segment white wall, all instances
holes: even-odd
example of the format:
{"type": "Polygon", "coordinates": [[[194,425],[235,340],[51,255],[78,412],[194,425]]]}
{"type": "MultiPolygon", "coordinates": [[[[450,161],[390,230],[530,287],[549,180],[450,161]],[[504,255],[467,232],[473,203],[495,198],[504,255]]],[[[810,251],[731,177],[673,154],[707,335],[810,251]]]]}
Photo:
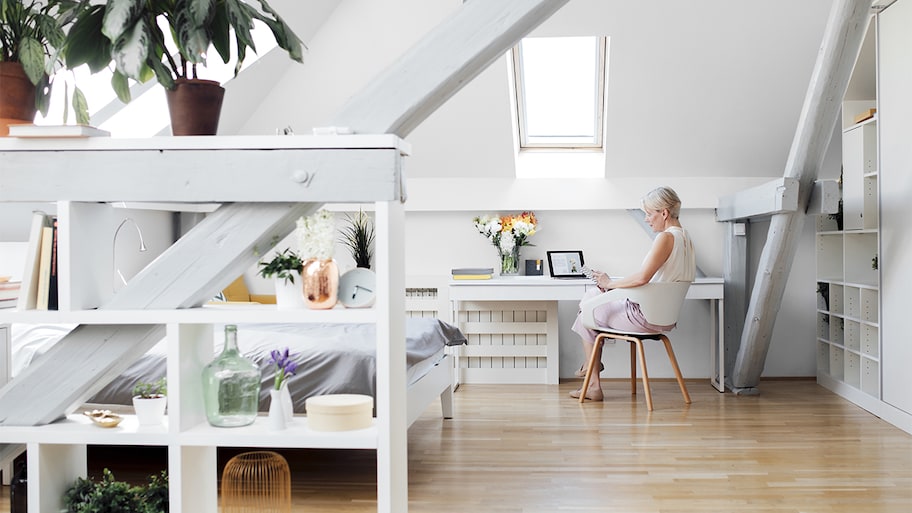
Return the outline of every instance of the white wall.
{"type": "MultiPolygon", "coordinates": [[[[722,227],[712,217],[718,198],[782,175],[830,6],[830,0],[748,2],[727,0],[628,2],[574,0],[536,30],[533,35],[603,34],[612,37],[609,68],[606,179],[594,181],[515,181],[506,59],[499,59],[407,136],[414,149],[407,161],[408,190],[406,255],[409,274],[447,274],[453,266],[495,265],[496,253],[471,226],[473,215],[534,209],[543,225],[533,240],[537,247],[524,249],[522,258],[541,258],[548,249],[581,248],[594,265],[619,273],[636,267],[650,240],[623,210],[638,207],[637,199],[656,185],[668,184],[680,191],[686,210],[682,221],[695,234],[701,266],[709,274],[721,274],[722,227]]],[[[290,63],[273,87],[264,86],[261,104],[237,130],[241,133],[273,133],[276,127],[291,125],[299,134],[330,123],[341,105],[410,45],[461,4],[461,0],[386,0],[342,0],[309,42],[304,65],[290,63]]],[[[797,256],[777,323],[764,376],[814,376],[814,329],[813,236],[809,227],[797,256]]],[[[688,305],[676,338],[685,375],[708,376],[708,341],[697,327],[707,319],[705,305],[688,305]]],[[[562,376],[579,364],[574,335],[562,331],[562,376]]],[[[838,176],[838,165],[830,158],[827,173],[838,176]]],[[[572,315],[573,306],[562,305],[563,316],[572,315]]],[[[654,376],[666,374],[658,362],[654,376]]]]}

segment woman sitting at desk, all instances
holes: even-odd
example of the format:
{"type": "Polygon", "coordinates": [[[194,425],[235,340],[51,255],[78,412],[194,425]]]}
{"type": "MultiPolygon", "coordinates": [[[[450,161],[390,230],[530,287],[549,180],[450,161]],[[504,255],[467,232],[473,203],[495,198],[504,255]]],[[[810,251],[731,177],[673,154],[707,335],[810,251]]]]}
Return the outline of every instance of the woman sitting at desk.
{"type": "MultiPolygon", "coordinates": [[[[624,278],[611,279],[605,272],[594,271],[592,276],[601,291],[588,292],[582,301],[611,289],[637,287],[651,281],[660,282],[693,281],[696,269],[693,244],[688,234],[682,227],[678,219],[681,205],[680,199],[670,187],[660,187],[648,193],[642,200],[642,208],[645,213],[645,222],[658,234],[638,271],[624,278]]],[[[601,326],[623,331],[652,332],[668,331],[675,326],[658,326],[650,324],[643,315],[638,304],[625,299],[609,302],[596,308],[594,314],[597,323],[601,326]]],[[[586,362],[593,348],[597,333],[584,327],[579,314],[571,329],[581,335],[586,362]]],[[[602,401],[603,395],[597,372],[585,393],[588,400],[602,401]]],[[[571,397],[579,399],[582,389],[570,393],[571,397]]],[[[576,373],[580,376],[585,376],[585,365],[576,373]]]]}

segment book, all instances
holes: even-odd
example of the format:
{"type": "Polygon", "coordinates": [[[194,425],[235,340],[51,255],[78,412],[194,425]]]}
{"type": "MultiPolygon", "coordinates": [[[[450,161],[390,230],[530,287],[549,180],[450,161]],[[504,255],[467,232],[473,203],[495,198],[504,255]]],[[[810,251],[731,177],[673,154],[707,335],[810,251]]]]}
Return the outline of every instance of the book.
{"type": "Polygon", "coordinates": [[[58,221],[55,217],[52,222],[52,232],[50,273],[48,289],[48,310],[58,310],[58,221]]]}
{"type": "Polygon", "coordinates": [[[51,262],[53,239],[53,226],[42,227],[41,242],[41,248],[39,256],[38,277],[35,309],[40,310],[47,310],[49,303],[49,285],[51,266],[51,262]]]}
{"type": "Polygon", "coordinates": [[[0,299],[0,309],[4,309],[13,308],[17,306],[17,304],[18,300],[14,298],[15,299],[0,299]]]}
{"type": "Polygon", "coordinates": [[[34,309],[36,307],[39,263],[42,231],[43,227],[50,225],[50,218],[44,212],[36,211],[33,213],[31,226],[29,232],[29,241],[26,250],[24,271],[22,276],[22,280],[18,304],[18,310],[34,309]]]}
{"type": "Polygon", "coordinates": [[[0,282],[0,300],[18,300],[19,295],[21,287],[21,283],[17,281],[15,282],[6,281],[4,282],[0,282]]]}
{"type": "Polygon", "coordinates": [[[46,125],[24,124],[15,124],[9,126],[9,136],[23,138],[73,138],[96,137],[109,137],[111,132],[87,125],[46,125]]]}
{"type": "Polygon", "coordinates": [[[455,280],[481,280],[492,279],[493,274],[458,274],[451,277],[455,280]]]}
{"type": "Polygon", "coordinates": [[[495,269],[491,268],[455,268],[451,270],[452,275],[483,275],[487,274],[489,275],[493,275],[495,269]]]}

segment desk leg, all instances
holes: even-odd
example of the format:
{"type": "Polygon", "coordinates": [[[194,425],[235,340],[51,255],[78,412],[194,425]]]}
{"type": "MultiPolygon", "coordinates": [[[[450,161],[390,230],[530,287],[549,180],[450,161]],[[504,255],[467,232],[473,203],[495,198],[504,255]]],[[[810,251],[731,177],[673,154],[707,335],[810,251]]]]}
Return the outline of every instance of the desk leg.
{"type": "Polygon", "coordinates": [[[711,385],[723,394],[725,389],[724,328],[723,301],[716,299],[710,299],[710,311],[711,317],[710,321],[711,339],[711,385]]]}

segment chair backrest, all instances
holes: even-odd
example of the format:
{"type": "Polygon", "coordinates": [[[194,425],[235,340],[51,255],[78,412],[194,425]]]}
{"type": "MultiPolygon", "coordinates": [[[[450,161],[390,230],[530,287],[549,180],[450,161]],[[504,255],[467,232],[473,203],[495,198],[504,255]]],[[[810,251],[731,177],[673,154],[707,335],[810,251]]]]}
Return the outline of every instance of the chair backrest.
{"type": "Polygon", "coordinates": [[[674,325],[677,321],[685,298],[691,282],[651,282],[639,287],[631,288],[614,289],[583,301],[581,305],[581,319],[584,326],[590,329],[599,329],[594,316],[594,308],[609,301],[628,299],[639,304],[641,312],[649,323],[660,326],[674,325]]]}
{"type": "Polygon", "coordinates": [[[630,300],[639,304],[640,309],[647,321],[652,324],[661,326],[672,325],[677,322],[688,290],[691,282],[651,282],[639,287],[629,289],[627,296],[630,300]]]}

